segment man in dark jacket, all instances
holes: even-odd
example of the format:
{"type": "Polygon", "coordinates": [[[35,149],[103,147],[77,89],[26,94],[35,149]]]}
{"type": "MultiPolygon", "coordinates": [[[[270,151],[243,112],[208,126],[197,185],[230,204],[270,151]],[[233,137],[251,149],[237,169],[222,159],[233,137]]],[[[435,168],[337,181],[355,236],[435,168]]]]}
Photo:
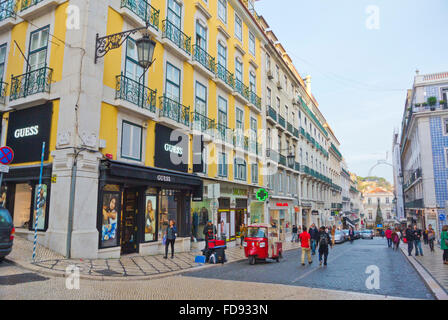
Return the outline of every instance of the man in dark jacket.
{"type": "Polygon", "coordinates": [[[329,251],[329,247],[331,244],[331,240],[328,232],[326,232],[325,228],[321,227],[318,233],[319,239],[318,244],[319,262],[321,266],[322,264],[322,256],[324,259],[324,266],[327,266],[327,260],[329,251]]]}
{"type": "Polygon", "coordinates": [[[203,233],[205,237],[205,250],[209,249],[208,248],[208,241],[214,239],[217,232],[216,231],[216,227],[213,225],[211,220],[209,220],[207,224],[204,228],[203,233]]]}
{"type": "Polygon", "coordinates": [[[298,229],[296,225],[293,225],[292,230],[292,237],[291,242],[296,242],[297,240],[298,229]]]}
{"type": "Polygon", "coordinates": [[[309,231],[309,232],[311,239],[311,247],[312,255],[315,255],[316,251],[317,242],[319,241],[319,231],[313,222],[309,231]]]}
{"type": "Polygon", "coordinates": [[[406,239],[408,246],[408,255],[411,257],[414,244],[414,237],[413,232],[410,225],[409,225],[406,230],[406,239]]]}
{"type": "Polygon", "coordinates": [[[417,225],[414,225],[413,235],[415,250],[415,255],[418,256],[420,250],[420,255],[423,256],[422,245],[421,247],[422,230],[420,229],[418,229],[417,225]]]}

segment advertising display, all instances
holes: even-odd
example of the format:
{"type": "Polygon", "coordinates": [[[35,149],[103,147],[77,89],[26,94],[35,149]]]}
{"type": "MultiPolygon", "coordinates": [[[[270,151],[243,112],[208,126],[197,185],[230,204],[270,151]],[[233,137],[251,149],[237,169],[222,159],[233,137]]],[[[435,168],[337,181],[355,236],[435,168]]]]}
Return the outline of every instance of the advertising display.
{"type": "Polygon", "coordinates": [[[150,241],[155,241],[156,239],[156,223],[157,201],[157,196],[155,195],[147,195],[145,201],[146,205],[145,210],[145,233],[144,240],[145,242],[150,241]]]}
{"type": "Polygon", "coordinates": [[[101,247],[105,248],[108,247],[113,247],[118,245],[117,234],[118,220],[121,213],[120,202],[120,192],[104,192],[103,198],[102,209],[103,219],[101,231],[101,247]]]}
{"type": "Polygon", "coordinates": [[[178,130],[174,130],[158,123],[157,122],[155,132],[155,159],[154,163],[156,167],[174,170],[188,173],[189,137],[178,130]]]}

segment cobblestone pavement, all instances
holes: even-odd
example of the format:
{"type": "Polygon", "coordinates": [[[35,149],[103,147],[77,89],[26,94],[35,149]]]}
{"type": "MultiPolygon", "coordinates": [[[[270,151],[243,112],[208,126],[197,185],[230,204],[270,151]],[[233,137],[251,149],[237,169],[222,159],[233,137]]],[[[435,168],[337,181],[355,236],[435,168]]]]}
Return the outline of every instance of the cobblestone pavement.
{"type": "MultiPolygon", "coordinates": [[[[444,265],[442,260],[443,252],[440,248],[440,244],[435,244],[435,251],[431,253],[429,246],[422,243],[423,252],[423,256],[414,256],[415,260],[432,276],[445,291],[448,294],[448,265],[444,265]]],[[[407,255],[407,244],[401,244],[401,245],[407,255]]],[[[415,254],[415,251],[412,252],[415,254]]]]}
{"type": "Polygon", "coordinates": [[[320,267],[317,255],[313,257],[313,265],[300,266],[300,250],[287,251],[285,258],[279,263],[259,263],[253,266],[244,261],[237,262],[218,269],[209,269],[190,272],[185,276],[202,278],[270,283],[357,292],[422,299],[434,299],[433,295],[424,282],[402,253],[388,248],[384,240],[376,238],[372,240],[356,240],[353,244],[347,243],[341,244],[330,250],[328,267],[320,267]],[[366,274],[366,268],[372,265],[378,267],[380,272],[380,289],[367,289],[366,281],[370,274],[366,274]]]}
{"type": "MultiPolygon", "coordinates": [[[[0,300],[43,299],[41,300],[52,299],[85,300],[90,299],[113,300],[117,299],[130,300],[166,300],[170,299],[187,300],[244,300],[248,299],[267,300],[275,299],[284,300],[323,300],[327,299],[334,300],[389,300],[400,298],[331,290],[309,288],[298,286],[210,279],[201,279],[192,277],[172,276],[161,279],[137,281],[133,280],[120,282],[119,288],[116,281],[101,281],[81,279],[79,290],[67,290],[66,285],[66,279],[60,277],[42,276],[12,264],[5,262],[0,264],[0,300]]],[[[216,270],[225,266],[217,265],[216,270]]]]}
{"type": "MultiPolygon", "coordinates": [[[[9,260],[34,271],[47,273],[64,274],[68,266],[76,266],[80,269],[80,274],[93,279],[96,277],[104,279],[114,278],[119,279],[130,277],[148,277],[187,270],[201,266],[194,262],[195,256],[203,254],[200,251],[184,253],[176,253],[174,259],[164,259],[162,255],[149,256],[131,255],[124,256],[119,259],[66,259],[62,256],[39,245],[36,262],[31,263],[32,251],[33,243],[20,237],[16,237],[14,241],[13,252],[6,258],[9,260]]],[[[226,257],[228,262],[232,262],[245,259],[243,250],[239,247],[226,249],[226,257]]],[[[287,250],[297,248],[299,244],[288,242],[284,242],[284,249],[287,250]]]]}

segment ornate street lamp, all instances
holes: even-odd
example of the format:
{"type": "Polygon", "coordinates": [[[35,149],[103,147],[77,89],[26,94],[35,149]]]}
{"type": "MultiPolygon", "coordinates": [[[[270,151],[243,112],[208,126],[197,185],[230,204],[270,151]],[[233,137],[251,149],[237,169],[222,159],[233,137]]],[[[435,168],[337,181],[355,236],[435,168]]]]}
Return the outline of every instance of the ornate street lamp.
{"type": "Polygon", "coordinates": [[[294,167],[295,163],[295,156],[291,151],[287,157],[288,166],[291,168],[294,167]]]}
{"type": "Polygon", "coordinates": [[[151,40],[148,34],[144,34],[142,38],[136,40],[137,51],[138,57],[138,62],[141,67],[145,70],[146,70],[152,65],[153,61],[154,50],[156,45],[155,41],[151,40]]]}

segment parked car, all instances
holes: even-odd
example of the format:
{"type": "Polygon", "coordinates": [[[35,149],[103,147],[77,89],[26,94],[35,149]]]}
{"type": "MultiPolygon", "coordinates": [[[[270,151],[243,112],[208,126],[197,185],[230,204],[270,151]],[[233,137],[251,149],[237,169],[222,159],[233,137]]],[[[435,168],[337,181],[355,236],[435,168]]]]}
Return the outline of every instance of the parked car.
{"type": "Polygon", "coordinates": [[[343,232],[345,241],[348,241],[349,239],[349,230],[347,229],[343,229],[342,232],[343,232]]]}
{"type": "Polygon", "coordinates": [[[10,253],[12,249],[15,230],[12,218],[8,210],[4,208],[0,208],[0,262],[3,261],[6,256],[10,253]]]}
{"type": "Polygon", "coordinates": [[[361,237],[361,232],[358,230],[353,231],[355,232],[355,239],[360,239],[361,237]]]}
{"type": "Polygon", "coordinates": [[[373,239],[374,235],[374,234],[373,230],[367,229],[365,230],[363,230],[361,234],[362,234],[362,238],[365,239],[373,239]]]}
{"type": "Polygon", "coordinates": [[[334,238],[335,236],[335,243],[342,243],[346,240],[345,239],[344,233],[339,230],[336,230],[335,233],[334,238]]]}

